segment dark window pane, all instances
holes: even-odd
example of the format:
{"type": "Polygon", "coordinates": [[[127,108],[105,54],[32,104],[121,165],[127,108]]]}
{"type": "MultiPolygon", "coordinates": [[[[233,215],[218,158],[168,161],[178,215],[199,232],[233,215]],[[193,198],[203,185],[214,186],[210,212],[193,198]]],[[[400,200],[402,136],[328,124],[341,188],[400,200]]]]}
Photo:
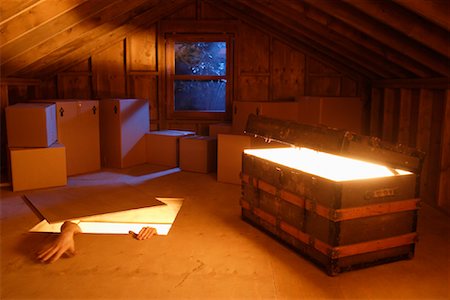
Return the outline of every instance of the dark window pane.
{"type": "Polygon", "coordinates": [[[205,111],[224,112],[226,108],[226,80],[194,81],[196,80],[175,80],[175,111],[205,111]]]}
{"type": "Polygon", "coordinates": [[[222,76],[226,75],[226,42],[175,42],[175,74],[180,75],[205,75],[222,76]]]}

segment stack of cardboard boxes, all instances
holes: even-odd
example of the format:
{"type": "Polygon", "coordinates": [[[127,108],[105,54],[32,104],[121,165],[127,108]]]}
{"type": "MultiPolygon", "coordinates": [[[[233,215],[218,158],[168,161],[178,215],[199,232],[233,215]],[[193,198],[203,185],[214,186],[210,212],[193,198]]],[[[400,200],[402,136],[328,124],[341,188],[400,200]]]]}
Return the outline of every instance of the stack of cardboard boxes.
{"type": "Polygon", "coordinates": [[[6,107],[6,115],[7,137],[11,166],[11,174],[13,191],[17,191],[67,185],[66,150],[65,146],[57,142],[56,109],[55,104],[47,103],[20,103],[6,107]]]}
{"type": "Polygon", "coordinates": [[[6,108],[8,146],[10,150],[11,172],[13,191],[18,191],[67,185],[67,176],[82,174],[100,170],[101,166],[115,168],[122,168],[146,163],[145,134],[149,128],[149,110],[147,101],[138,99],[115,99],[93,100],[61,99],[50,99],[46,100],[34,100],[29,102],[12,105],[6,108]]]}

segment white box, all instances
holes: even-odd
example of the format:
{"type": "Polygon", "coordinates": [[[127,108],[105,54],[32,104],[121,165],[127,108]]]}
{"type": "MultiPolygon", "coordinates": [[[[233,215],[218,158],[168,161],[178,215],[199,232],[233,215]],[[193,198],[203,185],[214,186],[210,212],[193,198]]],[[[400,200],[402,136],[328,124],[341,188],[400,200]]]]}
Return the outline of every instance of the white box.
{"type": "Polygon", "coordinates": [[[100,150],[99,105],[98,100],[55,99],[48,99],[46,100],[32,100],[34,101],[55,103],[56,107],[56,116],[58,136],[58,142],[64,145],[66,149],[67,172],[67,176],[97,171],[101,168],[100,161],[100,150]]]}
{"type": "Polygon", "coordinates": [[[151,131],[146,134],[146,159],[147,163],[166,166],[171,167],[178,167],[179,163],[179,139],[186,136],[195,135],[195,132],[190,131],[168,130],[162,130],[160,131],[151,131]]]}
{"type": "Polygon", "coordinates": [[[242,167],[242,154],[243,150],[251,148],[251,137],[243,135],[222,134],[218,134],[217,174],[217,181],[227,183],[240,184],[241,182],[240,175],[242,167]]]}
{"type": "Polygon", "coordinates": [[[101,162],[103,167],[118,168],[124,168],[146,163],[146,150],[145,135],[148,131],[150,126],[149,111],[148,101],[141,99],[102,99],[100,102],[100,120],[101,162]]]}
{"type": "Polygon", "coordinates": [[[179,143],[179,163],[181,170],[202,173],[208,173],[216,170],[217,160],[217,137],[202,136],[194,135],[180,138],[179,143]]]}
{"type": "Polygon", "coordinates": [[[6,119],[7,137],[8,147],[48,147],[57,141],[57,136],[55,108],[55,104],[41,103],[20,103],[5,107],[6,119]]]}
{"type": "Polygon", "coordinates": [[[13,191],[19,191],[44,188],[62,186],[67,185],[66,161],[65,148],[62,144],[55,143],[49,147],[43,148],[10,148],[11,171],[13,191]]]}
{"type": "Polygon", "coordinates": [[[287,147],[284,145],[276,142],[266,143],[261,139],[244,135],[228,134],[218,134],[217,163],[217,180],[224,183],[241,184],[241,180],[240,176],[242,168],[242,154],[245,149],[276,147],[287,147]]]}

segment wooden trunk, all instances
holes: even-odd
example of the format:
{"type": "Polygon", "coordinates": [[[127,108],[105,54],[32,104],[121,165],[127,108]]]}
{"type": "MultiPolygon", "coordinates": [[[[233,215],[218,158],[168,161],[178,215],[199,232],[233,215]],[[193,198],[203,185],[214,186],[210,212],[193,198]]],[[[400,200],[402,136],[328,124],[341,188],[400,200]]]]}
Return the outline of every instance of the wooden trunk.
{"type": "Polygon", "coordinates": [[[241,203],[243,219],[263,229],[291,246],[324,268],[330,276],[344,271],[371,265],[413,257],[417,236],[416,227],[419,202],[418,195],[418,176],[424,155],[413,149],[397,145],[388,145],[373,138],[360,136],[353,133],[322,127],[314,127],[287,121],[276,120],[263,117],[250,116],[247,126],[247,133],[300,147],[306,147],[345,157],[355,157],[387,166],[386,170],[393,170],[392,176],[380,176],[372,178],[349,180],[338,180],[307,172],[252,154],[250,150],[243,154],[242,177],[242,196],[241,203]]]}

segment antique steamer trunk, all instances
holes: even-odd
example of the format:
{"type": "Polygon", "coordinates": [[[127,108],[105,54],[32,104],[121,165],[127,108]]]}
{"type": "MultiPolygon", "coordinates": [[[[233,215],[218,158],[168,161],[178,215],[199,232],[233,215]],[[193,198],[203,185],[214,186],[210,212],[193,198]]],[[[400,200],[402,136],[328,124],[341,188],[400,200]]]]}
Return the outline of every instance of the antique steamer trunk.
{"type": "Polygon", "coordinates": [[[416,226],[417,222],[419,175],[424,155],[419,151],[399,145],[386,144],[376,138],[357,135],[350,132],[329,128],[313,126],[250,115],[248,121],[246,133],[266,139],[285,143],[287,148],[271,149],[250,149],[243,152],[241,208],[243,219],[265,230],[288,244],[324,268],[330,276],[344,271],[366,266],[413,257],[415,244],[417,240],[416,226]]]}

